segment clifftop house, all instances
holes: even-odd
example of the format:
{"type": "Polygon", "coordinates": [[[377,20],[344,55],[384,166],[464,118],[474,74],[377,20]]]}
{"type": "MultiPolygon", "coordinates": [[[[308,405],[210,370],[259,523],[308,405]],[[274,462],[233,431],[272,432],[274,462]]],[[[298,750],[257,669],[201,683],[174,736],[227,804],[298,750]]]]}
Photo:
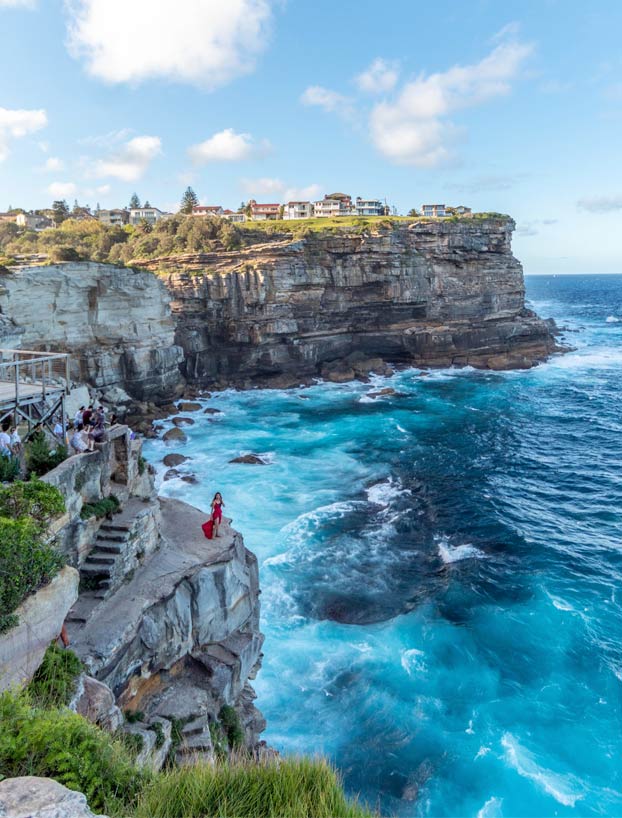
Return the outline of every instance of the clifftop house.
{"type": "Polygon", "coordinates": [[[143,220],[151,224],[155,223],[168,215],[168,214],[155,207],[149,206],[145,206],[138,208],[131,208],[129,212],[129,223],[132,225],[139,225],[143,220]]]}
{"type": "Polygon", "coordinates": [[[281,205],[278,203],[270,203],[266,204],[257,202],[251,199],[248,204],[251,210],[251,220],[256,221],[273,220],[277,220],[279,217],[281,205]]]}
{"type": "Polygon", "coordinates": [[[108,210],[100,210],[96,211],[96,218],[102,223],[108,226],[123,226],[129,223],[130,213],[124,209],[112,209],[108,210]]]}

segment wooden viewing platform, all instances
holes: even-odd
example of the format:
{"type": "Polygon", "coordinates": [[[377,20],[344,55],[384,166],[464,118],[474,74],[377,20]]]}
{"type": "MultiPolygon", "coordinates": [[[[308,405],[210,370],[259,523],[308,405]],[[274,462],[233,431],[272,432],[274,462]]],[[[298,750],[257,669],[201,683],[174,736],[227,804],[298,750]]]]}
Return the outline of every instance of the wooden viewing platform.
{"type": "Polygon", "coordinates": [[[69,393],[70,381],[70,355],[62,353],[52,353],[30,350],[0,349],[0,425],[10,416],[15,425],[25,421],[28,425],[28,436],[32,431],[34,426],[43,425],[53,428],[54,416],[58,415],[65,432],[65,396],[69,393]]]}

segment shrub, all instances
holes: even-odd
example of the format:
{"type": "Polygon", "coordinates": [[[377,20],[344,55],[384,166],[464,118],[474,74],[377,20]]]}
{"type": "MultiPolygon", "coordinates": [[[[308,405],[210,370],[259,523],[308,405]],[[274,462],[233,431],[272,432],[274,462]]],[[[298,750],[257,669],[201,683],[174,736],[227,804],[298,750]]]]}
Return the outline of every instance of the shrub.
{"type": "Polygon", "coordinates": [[[219,719],[227,737],[230,750],[235,750],[241,748],[244,742],[244,733],[242,729],[238,715],[234,708],[229,705],[224,705],[219,712],[219,719]]]}
{"type": "Polygon", "coordinates": [[[49,260],[54,263],[59,262],[81,261],[81,256],[73,246],[65,245],[52,248],[49,253],[49,260]]]}
{"type": "Polygon", "coordinates": [[[17,623],[13,612],[26,597],[50,581],[64,564],[64,560],[52,547],[41,540],[41,532],[37,522],[27,519],[16,520],[0,517],[0,612],[0,633],[17,623]]]}
{"type": "Polygon", "coordinates": [[[148,729],[152,731],[156,734],[155,748],[160,749],[164,745],[165,741],[165,735],[163,726],[161,722],[156,721],[149,725],[148,729]]]}
{"type": "Polygon", "coordinates": [[[145,471],[146,467],[146,462],[145,458],[141,455],[140,455],[137,462],[138,470],[139,475],[143,475],[145,471]]]}
{"type": "Polygon", "coordinates": [[[47,525],[50,521],[64,513],[65,507],[63,496],[57,488],[33,477],[29,482],[18,481],[7,487],[0,487],[0,516],[16,519],[26,517],[33,519],[43,527],[47,525]]]}
{"type": "Polygon", "coordinates": [[[232,762],[218,762],[214,765],[199,764],[177,768],[158,774],[145,789],[135,813],[136,818],[197,818],[205,816],[216,818],[370,818],[372,813],[346,798],[336,771],[323,759],[283,758],[275,762],[258,763],[249,759],[232,762]]]}
{"type": "Polygon", "coordinates": [[[20,464],[18,459],[14,457],[8,457],[4,455],[0,455],[0,482],[3,483],[13,482],[19,475],[20,471],[20,464]]]}
{"type": "Polygon", "coordinates": [[[135,768],[130,754],[121,742],[75,713],[65,710],[45,710],[32,705],[27,696],[4,692],[0,697],[0,778],[30,775],[53,778],[71,789],[84,792],[93,811],[127,816],[131,811],[142,788],[148,780],[148,774],[135,768]]]}
{"type": "Polygon", "coordinates": [[[98,518],[102,518],[119,510],[120,505],[119,501],[115,495],[110,495],[110,496],[94,503],[90,503],[84,504],[81,510],[81,519],[88,519],[94,516],[98,518]]]}
{"type": "Polygon", "coordinates": [[[31,699],[37,706],[45,708],[56,708],[68,705],[76,689],[77,680],[83,669],[82,662],[72,651],[60,648],[55,643],[48,647],[41,664],[27,687],[28,693],[31,699]]]}
{"type": "Polygon", "coordinates": [[[26,461],[29,475],[41,476],[47,473],[57,466],[67,458],[68,454],[67,446],[62,445],[58,445],[54,451],[51,451],[50,446],[45,434],[42,430],[38,430],[33,435],[30,442],[26,448],[26,461]]]}

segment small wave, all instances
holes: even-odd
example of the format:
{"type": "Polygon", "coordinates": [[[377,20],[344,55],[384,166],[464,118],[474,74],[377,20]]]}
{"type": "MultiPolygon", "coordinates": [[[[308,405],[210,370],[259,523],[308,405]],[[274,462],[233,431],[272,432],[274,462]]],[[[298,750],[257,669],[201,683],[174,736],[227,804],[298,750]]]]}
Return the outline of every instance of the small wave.
{"type": "Polygon", "coordinates": [[[395,480],[391,478],[374,484],[366,489],[367,498],[369,503],[380,506],[385,506],[389,505],[391,501],[401,496],[411,494],[410,490],[404,488],[400,480],[395,480]]]}
{"type": "Polygon", "coordinates": [[[501,818],[502,814],[501,806],[502,808],[503,799],[495,797],[489,798],[477,813],[477,818],[501,818]]]}
{"type": "Polygon", "coordinates": [[[263,561],[263,566],[273,566],[277,565],[286,564],[291,559],[291,555],[289,551],[284,552],[268,558],[263,561]]]}
{"type": "Polygon", "coordinates": [[[438,552],[444,564],[449,564],[471,558],[478,559],[485,557],[484,553],[471,544],[467,543],[456,546],[451,546],[445,541],[441,541],[438,546],[438,552]]]}
{"type": "Polygon", "coordinates": [[[422,673],[427,670],[427,666],[421,657],[425,656],[424,652],[415,648],[401,651],[401,665],[408,675],[412,677],[413,673],[422,673]]]}
{"type": "Polygon", "coordinates": [[[619,323],[622,319],[616,316],[611,315],[606,318],[606,323],[619,323]]]}
{"type": "Polygon", "coordinates": [[[368,404],[375,403],[375,399],[373,398],[368,397],[367,395],[364,395],[359,398],[358,402],[364,404],[368,404]]]}
{"type": "Polygon", "coordinates": [[[501,743],[505,751],[505,760],[519,775],[531,780],[561,804],[565,806],[574,807],[577,801],[583,798],[583,793],[575,791],[578,783],[574,777],[569,775],[565,776],[539,766],[535,761],[531,753],[521,746],[512,734],[507,733],[501,738],[501,743]]]}
{"type": "Polygon", "coordinates": [[[396,424],[396,427],[398,431],[402,433],[407,434],[407,430],[402,427],[398,424],[396,424]]]}

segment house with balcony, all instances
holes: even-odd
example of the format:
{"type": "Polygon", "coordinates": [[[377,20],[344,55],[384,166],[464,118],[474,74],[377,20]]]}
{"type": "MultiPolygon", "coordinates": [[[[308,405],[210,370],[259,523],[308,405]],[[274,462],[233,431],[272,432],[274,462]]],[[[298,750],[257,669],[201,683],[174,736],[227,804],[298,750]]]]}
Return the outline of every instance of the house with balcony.
{"type": "Polygon", "coordinates": [[[287,220],[308,219],[313,217],[314,213],[314,205],[309,201],[290,201],[285,205],[283,218],[287,220]]]}
{"type": "Polygon", "coordinates": [[[15,222],[17,226],[31,230],[40,231],[51,228],[55,226],[54,222],[48,217],[31,213],[21,213],[16,216],[15,222]]]}
{"type": "Polygon", "coordinates": [[[258,203],[254,200],[250,200],[248,204],[251,210],[251,221],[278,220],[280,212],[281,205],[277,203],[258,203]]]}
{"type": "Polygon", "coordinates": [[[468,207],[462,205],[455,208],[454,209],[456,214],[459,215],[471,215],[472,213],[472,209],[468,207]]]}
{"type": "Polygon", "coordinates": [[[423,204],[422,207],[422,215],[425,217],[443,217],[447,216],[447,213],[445,204],[423,204]]]}
{"type": "Polygon", "coordinates": [[[222,218],[232,223],[242,223],[246,221],[247,217],[245,213],[233,211],[229,209],[225,209],[223,213],[222,218]]]}
{"type": "Polygon", "coordinates": [[[191,215],[196,216],[208,216],[223,217],[225,210],[220,206],[208,206],[198,205],[193,208],[191,215]]]}
{"type": "Polygon", "coordinates": [[[96,218],[102,223],[108,226],[123,226],[129,223],[129,219],[130,215],[128,210],[123,209],[112,209],[108,210],[100,210],[96,211],[96,218]]]}
{"type": "Polygon", "coordinates": [[[168,215],[156,207],[148,206],[138,208],[131,208],[129,212],[129,223],[132,225],[137,225],[144,221],[152,225],[168,215]]]}
{"type": "Polygon", "coordinates": [[[357,197],[355,201],[355,211],[357,216],[382,216],[389,215],[389,206],[380,200],[376,200],[370,199],[368,200],[357,197]]]}

